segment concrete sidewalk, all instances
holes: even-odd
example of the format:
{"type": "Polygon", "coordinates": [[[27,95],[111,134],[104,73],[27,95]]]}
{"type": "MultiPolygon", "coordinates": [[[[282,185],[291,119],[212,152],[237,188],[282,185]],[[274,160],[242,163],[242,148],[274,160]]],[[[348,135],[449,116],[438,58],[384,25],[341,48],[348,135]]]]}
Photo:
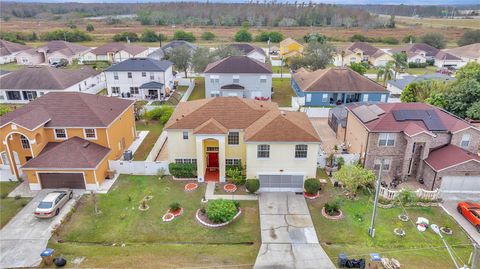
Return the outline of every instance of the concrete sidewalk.
{"type": "Polygon", "coordinates": [[[308,269],[312,268],[325,269],[336,268],[328,256],[319,243],[313,223],[304,196],[293,193],[261,193],[259,200],[262,244],[256,260],[254,268],[258,269],[271,268],[295,268],[308,269]]]}
{"type": "Polygon", "coordinates": [[[215,183],[213,182],[207,182],[207,186],[205,194],[205,199],[210,200],[222,199],[229,200],[235,200],[239,201],[244,200],[258,200],[258,196],[257,195],[245,194],[233,194],[235,193],[230,194],[226,194],[222,195],[214,194],[215,188],[215,183]]]}

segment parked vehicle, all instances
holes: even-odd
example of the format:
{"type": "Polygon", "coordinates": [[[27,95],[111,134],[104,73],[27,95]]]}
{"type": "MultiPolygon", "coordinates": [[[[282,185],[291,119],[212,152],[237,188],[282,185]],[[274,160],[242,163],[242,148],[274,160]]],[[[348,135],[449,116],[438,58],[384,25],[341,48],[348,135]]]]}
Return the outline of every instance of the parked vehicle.
{"type": "Polygon", "coordinates": [[[480,205],[479,203],[467,202],[462,202],[458,203],[457,208],[458,212],[464,216],[469,222],[473,224],[479,233],[480,233],[480,205]]]}
{"type": "Polygon", "coordinates": [[[55,62],[51,64],[51,66],[57,68],[64,67],[68,65],[68,61],[65,59],[60,59],[60,61],[59,62],[55,62]]]}
{"type": "Polygon", "coordinates": [[[59,214],[60,210],[73,196],[73,191],[70,189],[66,189],[64,190],[54,191],[47,194],[43,199],[38,205],[34,213],[35,217],[40,218],[49,218],[55,216],[59,214]]]}

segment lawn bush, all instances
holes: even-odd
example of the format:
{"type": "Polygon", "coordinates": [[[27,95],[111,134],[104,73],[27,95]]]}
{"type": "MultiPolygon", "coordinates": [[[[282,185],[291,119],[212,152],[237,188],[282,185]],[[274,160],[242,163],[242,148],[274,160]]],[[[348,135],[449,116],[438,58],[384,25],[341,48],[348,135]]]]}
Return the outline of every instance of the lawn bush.
{"type": "Polygon", "coordinates": [[[320,188],[320,183],[318,179],[314,178],[310,178],[306,180],[305,179],[304,187],[308,195],[309,194],[313,195],[317,194],[317,193],[320,188]]]}
{"type": "Polygon", "coordinates": [[[279,32],[273,31],[271,32],[262,32],[258,35],[255,37],[255,41],[260,42],[266,42],[269,40],[273,43],[277,43],[281,42],[284,38],[283,34],[279,32]]]}
{"type": "Polygon", "coordinates": [[[169,166],[169,170],[171,174],[175,177],[180,178],[192,178],[196,177],[196,170],[197,168],[195,164],[184,164],[170,163],[169,166]]]}
{"type": "Polygon", "coordinates": [[[329,215],[335,215],[335,214],[340,212],[341,203],[340,200],[336,199],[333,201],[328,202],[324,205],[326,213],[329,215]]]}
{"type": "Polygon", "coordinates": [[[230,183],[232,183],[238,186],[245,184],[245,179],[242,174],[242,170],[241,166],[227,166],[226,170],[226,174],[230,183]]]}
{"type": "Polygon", "coordinates": [[[146,113],[145,117],[149,120],[156,120],[160,121],[163,125],[168,121],[172,114],[174,110],[172,106],[163,105],[159,107],[151,110],[146,113]]]}
{"type": "Polygon", "coordinates": [[[336,162],[338,169],[342,169],[341,168],[345,163],[345,159],[342,157],[337,157],[336,162]]]}
{"type": "Polygon", "coordinates": [[[428,63],[424,62],[426,63],[409,62],[408,65],[409,68],[423,68],[427,67],[428,63]]]}
{"type": "Polygon", "coordinates": [[[180,203],[176,202],[174,202],[169,205],[169,209],[173,212],[174,212],[181,209],[180,203]]]}
{"type": "Polygon", "coordinates": [[[260,187],[260,183],[258,179],[247,179],[245,184],[246,188],[250,193],[254,193],[258,191],[260,187]]]}
{"type": "Polygon", "coordinates": [[[136,33],[132,32],[124,32],[116,34],[112,37],[113,41],[119,42],[121,41],[125,41],[129,40],[131,42],[136,42],[140,40],[139,36],[136,33]]]}
{"type": "Polygon", "coordinates": [[[415,193],[409,190],[402,190],[398,195],[395,200],[395,202],[404,205],[417,201],[415,193]]]}
{"type": "Polygon", "coordinates": [[[220,199],[218,200],[211,200],[208,202],[206,210],[207,218],[211,221],[215,223],[224,223],[232,220],[237,213],[237,208],[233,200],[226,200],[220,199]]]}
{"type": "Polygon", "coordinates": [[[174,32],[173,40],[182,40],[190,42],[194,42],[196,39],[196,38],[192,32],[187,32],[182,30],[178,30],[174,32]]]}
{"type": "Polygon", "coordinates": [[[215,35],[214,33],[210,32],[207,31],[207,32],[202,33],[201,38],[204,40],[214,40],[216,36],[215,35]]]}
{"type": "Polygon", "coordinates": [[[252,40],[252,34],[246,29],[241,29],[235,34],[234,39],[237,42],[251,42],[252,40]]]}

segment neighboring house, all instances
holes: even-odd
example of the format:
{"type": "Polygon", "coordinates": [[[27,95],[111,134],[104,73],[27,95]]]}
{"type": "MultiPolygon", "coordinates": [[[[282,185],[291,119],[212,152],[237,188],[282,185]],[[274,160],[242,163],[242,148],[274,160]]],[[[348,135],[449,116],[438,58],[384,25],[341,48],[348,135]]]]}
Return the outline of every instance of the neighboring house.
{"type": "Polygon", "coordinates": [[[192,163],[197,165],[197,181],[226,181],[226,168],[231,165],[241,165],[245,170],[247,178],[256,178],[260,180],[260,191],[293,191],[302,192],[304,179],[316,176],[317,156],[319,150],[320,138],[304,112],[280,111],[275,103],[263,101],[244,99],[236,97],[218,97],[214,98],[179,103],[175,111],[165,126],[168,136],[168,147],[169,163],[192,163]]]}
{"type": "Polygon", "coordinates": [[[476,44],[472,44],[460,47],[444,50],[448,53],[458,57],[462,59],[465,63],[471,62],[475,62],[480,63],[480,43],[474,43],[476,44]]]}
{"type": "Polygon", "coordinates": [[[0,146],[2,167],[9,170],[18,180],[23,175],[29,184],[31,190],[39,190],[45,188],[71,188],[93,190],[98,190],[106,179],[112,178],[113,174],[109,169],[108,161],[120,158],[125,150],[132,144],[136,135],[134,111],[134,101],[82,93],[66,92],[51,92],[19,108],[0,117],[0,138],[2,142],[0,146]]]}
{"type": "Polygon", "coordinates": [[[424,43],[410,43],[398,48],[392,50],[393,53],[411,53],[412,55],[416,54],[420,55],[424,57],[428,60],[434,60],[435,56],[439,51],[438,49],[424,43]]]}
{"type": "Polygon", "coordinates": [[[61,59],[64,59],[71,63],[76,59],[78,59],[87,52],[91,50],[91,48],[68,42],[64,41],[54,40],[56,41],[51,41],[42,46],[41,47],[23,51],[16,55],[16,60],[18,64],[33,65],[45,63],[50,64],[60,62],[61,59]]]}
{"type": "Polygon", "coordinates": [[[366,42],[355,42],[346,48],[342,50],[337,51],[334,60],[336,66],[344,66],[349,65],[352,63],[357,63],[366,62],[376,67],[383,66],[388,62],[393,60],[392,56],[384,51],[373,46],[366,42]]]}
{"type": "Polygon", "coordinates": [[[242,43],[240,44],[232,44],[228,47],[232,47],[240,51],[246,56],[264,63],[266,62],[266,55],[265,51],[261,48],[256,46],[251,45],[251,44],[242,43]]]}
{"type": "Polygon", "coordinates": [[[393,180],[418,182],[429,190],[441,189],[442,193],[480,193],[480,158],[477,153],[480,145],[480,129],[439,108],[423,103],[397,103],[393,104],[360,105],[356,104],[347,106],[348,113],[345,137],[345,143],[349,148],[349,152],[361,154],[364,167],[370,169],[379,170],[381,161],[384,159],[382,180],[388,183],[393,180]]]}
{"type": "Polygon", "coordinates": [[[271,98],[272,86],[272,72],[271,67],[259,61],[253,59],[247,56],[231,56],[209,64],[204,71],[205,77],[205,96],[208,98],[220,96],[235,96],[252,99],[268,100],[271,98]]]}
{"type": "Polygon", "coordinates": [[[187,47],[191,52],[192,53],[198,48],[197,46],[189,42],[182,40],[174,40],[170,42],[163,46],[162,47],[163,52],[166,54],[167,54],[172,50],[179,47],[187,47]]]}
{"type": "Polygon", "coordinates": [[[137,46],[119,42],[113,42],[101,46],[94,49],[82,55],[82,61],[90,62],[95,61],[120,62],[130,58],[139,57],[146,57],[148,53],[148,47],[137,46]]]}
{"type": "Polygon", "coordinates": [[[157,49],[147,55],[147,58],[153,59],[159,61],[163,60],[165,58],[165,54],[164,51],[160,48],[157,49]]]}
{"type": "Polygon", "coordinates": [[[468,62],[464,62],[461,58],[444,51],[439,51],[435,56],[435,60],[434,65],[441,68],[442,67],[450,67],[459,68],[465,65],[468,62]]]}
{"type": "Polygon", "coordinates": [[[173,88],[174,78],[172,70],[172,62],[165,60],[160,61],[148,58],[132,58],[113,65],[104,71],[106,79],[108,94],[112,96],[130,97],[138,99],[148,99],[161,100],[169,95],[173,88]]]}
{"type": "Polygon", "coordinates": [[[27,103],[49,92],[57,91],[70,92],[84,92],[92,94],[96,93],[105,87],[102,75],[98,72],[89,67],[84,67],[74,70],[58,68],[54,68],[47,66],[29,66],[0,77],[0,103],[27,103]]]}
{"type": "Polygon", "coordinates": [[[396,49],[392,50],[393,53],[407,53],[407,62],[412,63],[423,63],[429,61],[433,61],[435,66],[440,67],[451,67],[458,68],[464,65],[462,59],[451,54],[440,50],[429,45],[424,43],[412,43],[396,49]]]}
{"type": "Polygon", "coordinates": [[[290,57],[297,56],[302,56],[304,51],[304,46],[295,40],[291,38],[286,38],[280,42],[280,56],[285,59],[290,57]]]}
{"type": "Polygon", "coordinates": [[[15,62],[16,60],[15,56],[22,51],[32,49],[32,47],[4,40],[0,40],[0,64],[4,64],[12,62],[15,62]]]}
{"type": "Polygon", "coordinates": [[[305,106],[333,106],[356,102],[388,102],[389,93],[385,87],[348,68],[340,67],[321,69],[311,72],[301,68],[294,73],[291,81],[293,89],[298,97],[302,97],[305,106]]]}
{"type": "Polygon", "coordinates": [[[438,73],[432,73],[434,74],[417,75],[419,76],[410,75],[406,75],[401,78],[387,81],[387,89],[390,93],[389,102],[396,102],[391,99],[397,98],[399,103],[400,101],[399,99],[402,92],[407,85],[415,81],[431,80],[448,81],[456,79],[450,76],[438,73]]]}

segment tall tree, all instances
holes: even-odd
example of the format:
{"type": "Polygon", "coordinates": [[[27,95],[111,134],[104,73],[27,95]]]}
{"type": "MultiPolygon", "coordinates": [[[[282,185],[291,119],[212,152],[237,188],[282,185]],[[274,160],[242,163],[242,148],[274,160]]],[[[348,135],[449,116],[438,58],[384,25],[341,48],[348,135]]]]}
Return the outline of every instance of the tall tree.
{"type": "Polygon", "coordinates": [[[335,51],[335,47],[328,43],[321,43],[317,41],[313,40],[308,43],[307,48],[307,52],[304,60],[306,65],[312,70],[323,69],[333,62],[334,55],[335,51]]]}
{"type": "Polygon", "coordinates": [[[208,64],[212,61],[210,53],[208,48],[203,48],[199,47],[193,54],[191,62],[193,70],[196,72],[203,72],[208,64]]]}
{"type": "Polygon", "coordinates": [[[408,67],[407,56],[405,53],[396,53],[392,56],[394,60],[394,79],[396,79],[398,73],[402,70],[407,68],[408,67]]]}
{"type": "Polygon", "coordinates": [[[426,34],[421,37],[421,42],[425,43],[429,45],[438,49],[441,49],[445,48],[446,45],[446,41],[444,36],[440,33],[435,32],[431,32],[426,34]]]}
{"type": "Polygon", "coordinates": [[[168,52],[167,55],[168,60],[172,61],[178,71],[182,71],[185,72],[185,77],[187,77],[187,71],[191,64],[192,54],[190,50],[187,46],[181,46],[173,49],[168,52]]]}
{"type": "Polygon", "coordinates": [[[377,80],[383,80],[383,84],[386,85],[386,82],[394,77],[395,71],[394,72],[395,65],[394,61],[388,61],[384,66],[380,66],[378,69],[377,74],[377,80]]]}

